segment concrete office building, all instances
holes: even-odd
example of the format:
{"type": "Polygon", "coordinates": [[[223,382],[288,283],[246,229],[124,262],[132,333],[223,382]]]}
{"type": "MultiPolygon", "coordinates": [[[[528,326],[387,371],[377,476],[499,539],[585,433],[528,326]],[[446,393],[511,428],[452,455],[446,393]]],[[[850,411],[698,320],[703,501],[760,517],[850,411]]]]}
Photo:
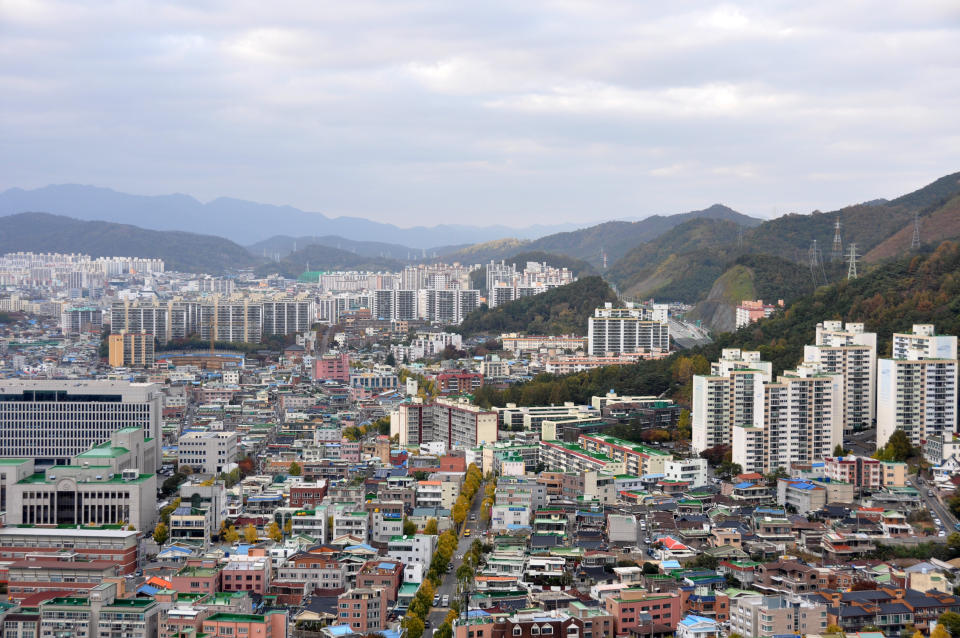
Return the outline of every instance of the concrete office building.
{"type": "Polygon", "coordinates": [[[158,517],[156,506],[157,483],[155,469],[159,447],[157,439],[146,439],[141,428],[127,428],[113,433],[109,441],[73,457],[69,465],[55,465],[38,471],[31,459],[22,459],[16,464],[12,458],[2,465],[7,506],[7,523],[11,525],[111,525],[124,521],[138,530],[152,529],[158,517]]]}
{"type": "MultiPolygon", "coordinates": [[[[95,380],[9,380],[0,380],[0,454],[9,457],[31,458],[39,463],[64,463],[74,456],[111,439],[112,433],[125,428],[134,427],[143,429],[147,437],[158,440],[161,435],[162,395],[159,385],[95,380]]],[[[155,458],[150,467],[156,467],[160,460],[160,449],[156,445],[155,458]]]]}
{"type": "Polygon", "coordinates": [[[603,308],[597,308],[588,321],[588,356],[596,356],[641,353],[662,353],[669,351],[669,324],[652,320],[648,309],[641,307],[615,308],[609,303],[603,308]]]}
{"type": "Polygon", "coordinates": [[[863,323],[844,323],[840,321],[825,321],[816,325],[816,344],[804,346],[804,362],[818,364],[823,372],[829,374],[840,374],[843,378],[842,395],[844,432],[848,433],[872,427],[875,418],[876,372],[877,359],[876,348],[876,333],[865,333],[863,323]]]}
{"type": "Polygon", "coordinates": [[[877,384],[877,447],[885,445],[891,434],[898,429],[907,432],[913,445],[919,445],[926,439],[937,436],[949,439],[957,430],[957,384],[958,378],[957,337],[936,335],[932,325],[914,325],[912,334],[893,334],[892,359],[878,359],[877,384]]]}
{"type": "Polygon", "coordinates": [[[229,471],[238,458],[238,432],[222,431],[207,431],[205,432],[189,432],[180,437],[178,441],[178,465],[183,466],[188,466],[198,473],[214,475],[229,471]]]}

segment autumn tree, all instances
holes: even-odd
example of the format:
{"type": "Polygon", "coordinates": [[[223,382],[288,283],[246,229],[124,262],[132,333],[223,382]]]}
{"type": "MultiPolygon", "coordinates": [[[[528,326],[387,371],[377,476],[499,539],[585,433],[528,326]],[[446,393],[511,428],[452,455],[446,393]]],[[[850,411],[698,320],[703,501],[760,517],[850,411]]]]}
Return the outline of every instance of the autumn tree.
{"type": "Polygon", "coordinates": [[[249,544],[253,544],[257,542],[259,538],[259,535],[256,529],[252,524],[248,524],[244,529],[244,537],[245,541],[249,544]]]}
{"type": "Polygon", "coordinates": [[[237,531],[235,526],[232,525],[228,527],[223,536],[224,541],[232,544],[238,542],[239,538],[239,534],[237,531]]]}
{"type": "Polygon", "coordinates": [[[438,523],[435,518],[431,518],[427,520],[424,528],[423,533],[429,535],[438,535],[438,523]]]}
{"type": "Polygon", "coordinates": [[[271,539],[277,542],[282,541],[283,537],[282,533],[279,526],[276,521],[272,521],[268,526],[267,531],[267,536],[271,539]]]}
{"type": "Polygon", "coordinates": [[[289,468],[289,475],[294,477],[298,477],[302,475],[302,469],[300,465],[294,461],[291,464],[289,468]]]}
{"type": "Polygon", "coordinates": [[[157,524],[157,525],[153,533],[153,537],[155,541],[158,545],[162,545],[168,540],[169,536],[169,529],[167,525],[162,521],[157,524]]]}

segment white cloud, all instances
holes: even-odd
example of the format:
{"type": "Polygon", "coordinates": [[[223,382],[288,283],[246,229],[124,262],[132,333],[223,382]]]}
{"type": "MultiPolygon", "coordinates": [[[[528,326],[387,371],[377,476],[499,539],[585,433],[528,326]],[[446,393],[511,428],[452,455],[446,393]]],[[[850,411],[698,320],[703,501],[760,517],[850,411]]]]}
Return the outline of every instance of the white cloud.
{"type": "Polygon", "coordinates": [[[579,221],[682,211],[720,201],[749,213],[835,207],[917,186],[960,167],[955,164],[960,112],[960,5],[950,0],[875,3],[868,12],[858,5],[817,0],[778,3],[697,1],[661,4],[614,0],[492,0],[488,3],[356,0],[348,3],[237,0],[95,3],[48,0],[6,0],[1,4],[0,73],[0,188],[78,181],[138,192],[188,192],[205,199],[225,194],[264,201],[287,202],[310,209],[427,224],[452,214],[496,223],[579,221]]]}

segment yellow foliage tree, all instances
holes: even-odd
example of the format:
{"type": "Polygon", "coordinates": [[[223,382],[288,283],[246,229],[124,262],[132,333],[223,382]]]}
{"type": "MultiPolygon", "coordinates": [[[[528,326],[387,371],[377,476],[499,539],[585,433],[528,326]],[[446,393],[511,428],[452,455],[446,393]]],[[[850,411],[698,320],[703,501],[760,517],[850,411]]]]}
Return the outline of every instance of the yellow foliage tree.
{"type": "Polygon", "coordinates": [[[224,540],[229,543],[236,543],[239,539],[239,534],[236,529],[235,526],[231,525],[226,530],[223,535],[224,540]]]}
{"type": "Polygon", "coordinates": [[[279,526],[275,521],[269,524],[266,531],[269,538],[277,542],[282,541],[283,536],[279,526]]]}
{"type": "Polygon", "coordinates": [[[244,529],[244,537],[246,542],[250,544],[256,543],[259,539],[259,535],[256,529],[252,524],[248,524],[244,529]]]}

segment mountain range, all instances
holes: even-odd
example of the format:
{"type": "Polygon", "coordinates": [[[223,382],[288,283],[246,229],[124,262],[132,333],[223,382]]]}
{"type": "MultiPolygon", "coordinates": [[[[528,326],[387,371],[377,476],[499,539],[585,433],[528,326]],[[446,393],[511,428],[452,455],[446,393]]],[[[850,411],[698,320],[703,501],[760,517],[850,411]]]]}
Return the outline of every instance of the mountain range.
{"type": "MultiPolygon", "coordinates": [[[[251,267],[261,274],[280,273],[294,278],[306,270],[354,269],[395,270],[406,264],[437,260],[476,264],[503,259],[518,263],[533,260],[564,266],[585,277],[597,271],[627,299],[655,298],[694,304],[692,315],[716,330],[732,330],[733,307],[746,297],[788,302],[847,275],[844,254],[833,254],[832,240],[839,224],[843,253],[853,249],[859,256],[861,270],[909,251],[917,221],[922,245],[960,236],[960,173],[951,174],[893,200],[876,199],[827,213],[791,214],[765,221],[749,217],[720,204],[682,214],[650,217],[640,221],[612,221],[574,230],[565,229],[531,239],[513,229],[452,226],[418,229],[426,234],[411,242],[409,230],[352,218],[330,219],[315,213],[224,198],[205,204],[186,196],[139,197],[91,187],[55,186],[29,191],[11,189],[0,195],[0,245],[0,252],[20,250],[82,252],[98,255],[125,253],[164,258],[172,270],[215,272],[251,267]],[[223,237],[176,231],[152,230],[111,222],[107,217],[135,218],[139,215],[178,228],[218,227],[225,234],[244,240],[247,248],[223,237]],[[58,207],[68,200],[76,215],[103,216],[101,221],[80,220],[50,214],[21,212],[58,207]],[[304,235],[308,227],[301,222],[294,233],[284,234],[286,221],[311,219],[330,232],[304,235]],[[253,237],[255,229],[262,228],[266,218],[270,238],[253,237]],[[816,268],[810,269],[811,253],[817,257],[816,268]]],[[[482,285],[482,272],[477,270],[474,285],[482,285]]]]}
{"type": "Polygon", "coordinates": [[[204,203],[188,195],[178,194],[154,196],[131,195],[100,187],[71,184],[60,184],[29,190],[12,188],[0,193],[0,216],[26,212],[46,212],[80,219],[132,224],[155,230],[189,230],[196,233],[220,235],[240,244],[252,244],[270,235],[332,235],[378,242],[397,242],[419,249],[442,245],[475,243],[511,235],[532,238],[575,228],[576,224],[538,225],[521,228],[445,224],[429,227],[404,228],[355,217],[328,217],[320,213],[304,211],[291,206],[279,206],[223,197],[204,203]]]}

